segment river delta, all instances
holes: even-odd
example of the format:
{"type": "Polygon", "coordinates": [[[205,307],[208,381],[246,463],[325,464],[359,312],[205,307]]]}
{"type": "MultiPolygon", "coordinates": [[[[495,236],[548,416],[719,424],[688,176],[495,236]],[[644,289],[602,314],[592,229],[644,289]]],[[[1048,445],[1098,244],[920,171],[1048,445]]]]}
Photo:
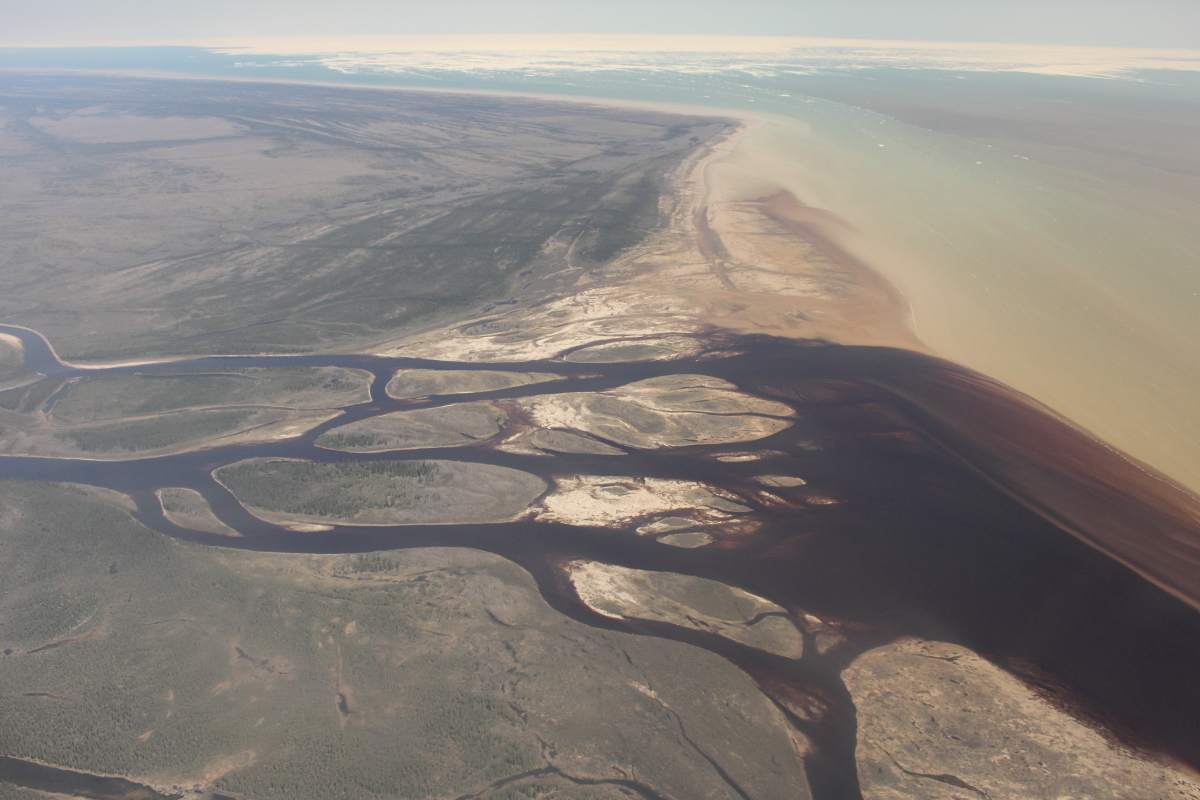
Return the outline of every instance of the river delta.
{"type": "MultiPolygon", "coordinates": [[[[138,781],[160,792],[261,799],[362,791],[365,796],[734,798],[1099,797],[1196,798],[1200,581],[1196,567],[1200,503],[1185,490],[1022,393],[932,353],[913,331],[907,299],[838,240],[839,220],[780,187],[747,196],[747,158],[734,158],[746,121],[529,101],[404,99],[431,107],[459,102],[481,132],[523,113],[553,131],[580,115],[612,125],[602,142],[580,123],[570,159],[535,163],[534,145],[504,164],[445,153],[430,144],[378,147],[386,128],[362,108],[352,131],[313,119],[216,126],[210,89],[189,87],[191,105],[208,109],[189,129],[211,152],[256,136],[279,144],[281,157],[384,159],[424,169],[402,193],[331,169],[343,205],[316,197],[317,216],[260,221],[275,241],[211,230],[197,250],[116,268],[111,288],[95,263],[83,284],[96,304],[86,319],[54,315],[48,283],[28,283],[5,317],[0,429],[7,592],[1,609],[6,715],[20,730],[6,735],[5,786],[37,786],[29,760],[138,781]],[[262,293],[261,318],[296,303],[286,323],[253,322],[226,297],[239,284],[262,293]],[[415,287],[399,319],[380,295],[389,269],[415,287]],[[533,225],[510,237],[513,219],[540,203],[533,225]],[[115,297],[116,287],[161,309],[149,314],[115,297]],[[505,267],[490,289],[471,282],[499,261],[505,267]],[[416,251],[437,287],[402,261],[416,251]],[[94,743],[115,713],[111,747],[94,743]]],[[[259,101],[319,107],[348,100],[332,89],[257,89],[259,101]]],[[[52,130],[80,138],[85,85],[52,130]]],[[[496,146],[480,132],[464,153],[496,146]]],[[[81,145],[70,157],[102,159],[81,145]]]]}

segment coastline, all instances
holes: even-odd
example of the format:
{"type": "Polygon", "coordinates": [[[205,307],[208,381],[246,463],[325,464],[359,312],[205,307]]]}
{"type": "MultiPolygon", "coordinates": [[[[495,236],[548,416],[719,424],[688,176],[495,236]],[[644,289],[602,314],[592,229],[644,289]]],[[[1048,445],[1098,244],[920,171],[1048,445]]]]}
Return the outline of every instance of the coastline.
{"type": "Polygon", "coordinates": [[[931,352],[989,376],[1033,398],[1115,448],[1155,468],[1192,492],[1200,491],[1200,417],[1195,416],[1193,399],[1200,391],[1196,342],[1187,338],[1195,320],[1181,324],[1179,306],[1193,294],[1185,284],[1196,277],[1185,262],[1165,277],[1148,268],[1135,276],[1130,265],[1151,261],[1164,269],[1190,240],[1150,209],[1126,209],[1104,192],[1082,193],[1075,170],[1026,161],[996,147],[870,114],[867,118],[829,105],[806,123],[793,119],[771,119],[744,141],[735,158],[760,175],[774,169],[775,180],[806,204],[834,212],[854,226],[830,228],[831,239],[894,285],[911,308],[910,327],[931,352]],[[1095,216],[1091,239],[1084,235],[1095,216]]]}
{"type": "MultiPolygon", "coordinates": [[[[861,175],[821,176],[806,183],[786,164],[771,177],[807,205],[837,211],[860,227],[862,233],[833,236],[839,246],[885,277],[905,296],[912,315],[909,325],[928,350],[988,374],[1052,407],[1118,448],[1152,465],[1195,491],[1200,490],[1200,426],[1189,419],[1190,397],[1200,390],[1200,378],[1187,342],[1171,342],[1171,330],[1119,292],[1097,290],[1072,272],[1087,266],[1087,259],[1070,260],[1071,241],[1059,252],[1046,251],[1057,243],[1047,237],[1007,249],[1002,258],[978,268],[974,262],[996,248],[977,247],[964,253],[956,249],[977,244],[972,237],[986,225],[963,231],[944,226],[950,237],[940,241],[942,230],[899,235],[900,228],[915,230],[938,220],[938,213],[901,208],[947,197],[967,185],[936,173],[952,161],[922,153],[923,164],[909,159],[922,173],[878,172],[881,183],[901,181],[917,198],[882,193],[869,204],[862,183],[876,167],[861,175]],[[1044,297],[1069,297],[1075,291],[1086,299],[1071,315],[1056,314],[1044,297]],[[1019,260],[1046,257],[1042,278],[1021,274],[1019,260]],[[1090,344],[1084,332],[1096,330],[1101,336],[1090,344]],[[931,189],[920,184],[929,176],[936,180],[931,189]],[[1115,354],[1094,359],[1096,350],[1115,354]]],[[[759,113],[716,107],[528,91],[399,86],[120,69],[54,70],[4,67],[5,73],[113,75],[180,80],[320,86],[331,88],[505,97],[722,116],[756,122],[754,134],[739,143],[742,157],[763,131],[763,119],[805,127],[809,109],[802,114],[759,113]]],[[[1012,158],[1006,167],[991,157],[998,153],[967,138],[941,135],[876,115],[868,120],[895,135],[879,153],[912,155],[912,144],[949,148],[947,141],[971,157],[956,165],[980,171],[981,185],[1007,184],[1021,176],[1012,158]]],[[[944,206],[971,224],[995,211],[1002,218],[1012,198],[978,194],[958,208],[944,206]]],[[[811,137],[791,154],[833,154],[843,166],[876,150],[834,147],[811,137]]],[[[707,315],[717,322],[754,330],[754,319],[738,323],[726,304],[707,315]]],[[[848,132],[823,119],[824,135],[848,132]]],[[[891,346],[911,347],[911,342],[890,341],[891,346]]],[[[935,47],[950,53],[956,47],[948,44],[935,47]]],[[[919,43],[886,45],[903,49],[919,43]]]]}
{"type": "MultiPolygon", "coordinates": [[[[140,524],[182,540],[232,549],[325,553],[445,546],[487,549],[529,571],[548,608],[589,625],[694,644],[742,670],[781,715],[816,799],[854,797],[860,776],[876,772],[862,746],[894,748],[895,730],[865,735],[857,720],[878,720],[844,676],[867,652],[910,639],[952,643],[1021,679],[1043,701],[1032,716],[1066,710],[1077,724],[1131,737],[1130,751],[1200,763],[1200,737],[1187,731],[1199,699],[1188,688],[1194,658],[1170,649],[1177,637],[1194,653],[1200,603],[1200,500],[1028,396],[935,354],[918,338],[908,297],[843,242],[857,234],[852,224],[748,161],[740,148],[764,121],[741,118],[693,151],[681,144],[662,171],[657,226],[607,262],[570,259],[590,220],[548,240],[570,277],[523,306],[508,300],[439,328],[409,332],[375,348],[380,354],[444,360],[443,368],[564,372],[567,384],[390,398],[385,364],[374,370],[375,401],[358,403],[339,424],[402,409],[494,400],[516,410],[520,398],[554,390],[603,396],[605,424],[652,427],[655,414],[701,414],[721,426],[751,406],[682,391],[676,380],[706,374],[757,400],[792,408],[775,430],[755,439],[705,438],[702,431],[630,445],[621,453],[505,449],[515,436],[401,451],[331,454],[316,444],[313,425],[275,438],[229,436],[186,457],[141,456],[118,462],[0,458],[0,471],[22,479],[74,477],[131,492],[140,524]],[[412,458],[522,469],[549,487],[521,513],[506,520],[348,524],[346,518],[319,521],[247,506],[216,474],[247,459],[371,461],[412,458]],[[571,566],[588,562],[706,577],[766,599],[807,639],[797,656],[781,657],[713,631],[644,627],[635,613],[606,614],[571,584],[571,566]],[[237,539],[211,527],[174,529],[159,485],[192,492],[220,525],[238,526],[237,539]],[[675,396],[675,407],[655,396],[639,410],[620,405],[620,388],[656,378],[675,396]],[[688,528],[714,519],[707,541],[693,550],[660,536],[667,518],[688,528]],[[630,515],[590,515],[593,505],[611,511],[626,503],[630,515]],[[673,495],[655,505],[647,492],[673,495]]],[[[617,433],[566,415],[516,419],[509,433],[525,423],[620,444],[617,433]]],[[[996,758],[981,766],[976,743],[969,743],[971,772],[943,773],[992,790],[996,758]]],[[[924,701],[933,682],[880,679],[888,694],[924,701]]],[[[911,773],[888,753],[896,768],[918,777],[942,775],[901,754],[911,773]]],[[[1029,737],[1064,757],[1077,755],[1060,740],[1029,737]]],[[[51,343],[31,330],[27,352],[51,343]]],[[[952,748],[935,730],[921,744],[952,748]]],[[[1003,721],[994,704],[977,722],[1003,721]]],[[[959,657],[927,657],[949,669],[959,657]]]]}

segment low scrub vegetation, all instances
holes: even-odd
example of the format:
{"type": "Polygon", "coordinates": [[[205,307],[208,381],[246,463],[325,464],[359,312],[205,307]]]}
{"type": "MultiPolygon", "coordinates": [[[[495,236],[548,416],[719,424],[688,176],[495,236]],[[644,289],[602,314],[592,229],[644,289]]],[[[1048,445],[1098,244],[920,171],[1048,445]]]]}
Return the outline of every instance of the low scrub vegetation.
{"type": "Polygon", "coordinates": [[[104,452],[122,450],[134,452],[161,448],[237,430],[259,413],[253,410],[197,412],[164,415],[148,419],[73,429],[55,434],[56,438],[73,442],[78,448],[86,452],[104,452]]]}

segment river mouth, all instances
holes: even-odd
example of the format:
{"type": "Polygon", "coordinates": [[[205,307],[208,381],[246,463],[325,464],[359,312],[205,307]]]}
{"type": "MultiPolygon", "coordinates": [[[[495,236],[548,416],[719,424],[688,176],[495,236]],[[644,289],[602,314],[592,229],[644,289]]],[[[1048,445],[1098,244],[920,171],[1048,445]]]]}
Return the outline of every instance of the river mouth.
{"type": "MultiPolygon", "coordinates": [[[[963,645],[1019,677],[1048,701],[1129,747],[1200,767],[1200,695],[1193,674],[1200,657],[1200,622],[1191,567],[1171,565],[1169,543],[1184,549],[1199,541],[1195,500],[1165,484],[1142,480],[1137,466],[998,384],[934,357],[885,348],[838,346],[749,337],[707,337],[700,357],[647,363],[459,363],[359,356],[263,357],[188,360],[161,366],[254,367],[293,364],[363,368],[375,374],[371,400],[296,438],[118,462],[21,457],[0,457],[0,478],[75,482],[113,489],[135,498],[138,521],[164,534],[210,545],[271,552],[344,553],[436,546],[472,547],[506,557],[530,571],[550,606],[587,625],[685,642],[720,655],[742,669],[813,745],[803,758],[816,800],[858,796],[855,706],[839,674],[864,651],[908,635],[963,645]],[[552,483],[564,477],[619,475],[707,484],[735,496],[753,525],[728,525],[699,547],[679,548],[636,532],[645,520],[604,528],[540,521],[390,526],[333,525],[326,531],[290,531],[253,517],[211,475],[215,469],[250,457],[351,461],[442,459],[514,468],[552,483]],[[528,454],[507,452],[486,441],[467,446],[349,454],[317,448],[314,439],[335,427],[388,412],[489,399],[609,389],[647,378],[697,374],[718,377],[759,398],[786,403],[797,413],[792,426],[754,442],[628,450],[621,456],[588,453],[528,454]],[[657,621],[621,619],[597,613],[581,601],[569,579],[568,564],[582,560],[713,579],[764,597],[788,610],[795,623],[807,614],[838,630],[842,643],[828,649],[806,646],[798,660],[768,653],[710,633],[657,621]],[[396,368],[557,373],[564,381],[441,397],[394,400],[383,391],[396,368]],[[242,534],[238,539],[179,528],[168,521],[154,492],[165,487],[191,488],[206,500],[219,521],[242,534]],[[774,476],[769,488],[756,478],[774,476]]],[[[27,367],[62,380],[85,371],[38,362],[29,346],[27,367]]]]}

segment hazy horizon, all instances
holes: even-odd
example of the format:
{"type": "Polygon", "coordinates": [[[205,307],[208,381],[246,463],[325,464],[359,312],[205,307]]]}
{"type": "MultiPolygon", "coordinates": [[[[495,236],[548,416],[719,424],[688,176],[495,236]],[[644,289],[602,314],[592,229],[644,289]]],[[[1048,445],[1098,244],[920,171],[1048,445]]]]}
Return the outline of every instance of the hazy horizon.
{"type": "Polygon", "coordinates": [[[61,0],[30,4],[5,1],[4,46],[24,46],[260,36],[356,35],[366,31],[380,35],[450,34],[602,34],[786,36],[932,42],[963,42],[1114,47],[1187,48],[1200,47],[1200,5],[1182,0],[1153,0],[1135,5],[1124,1],[1043,3],[1030,0],[933,0],[849,0],[835,4],[807,1],[760,0],[731,9],[712,0],[661,0],[651,3],[616,0],[563,4],[537,0],[498,3],[493,0],[448,0],[436,6],[357,0],[333,6],[317,0],[267,0],[250,4],[219,0],[202,5],[166,4],[137,0],[83,3],[61,0]]]}

